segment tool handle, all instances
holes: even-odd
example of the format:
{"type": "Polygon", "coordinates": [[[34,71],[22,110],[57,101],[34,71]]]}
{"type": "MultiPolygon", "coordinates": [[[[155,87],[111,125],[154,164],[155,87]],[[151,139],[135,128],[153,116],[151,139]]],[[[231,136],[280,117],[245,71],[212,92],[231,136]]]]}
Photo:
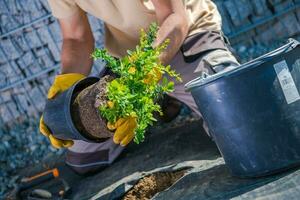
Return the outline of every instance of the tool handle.
{"type": "Polygon", "coordinates": [[[31,187],[33,187],[42,183],[49,180],[59,177],[59,172],[57,168],[54,168],[54,169],[43,172],[39,174],[35,175],[34,176],[23,179],[23,181],[22,181],[19,189],[21,190],[25,190],[31,187]]]}

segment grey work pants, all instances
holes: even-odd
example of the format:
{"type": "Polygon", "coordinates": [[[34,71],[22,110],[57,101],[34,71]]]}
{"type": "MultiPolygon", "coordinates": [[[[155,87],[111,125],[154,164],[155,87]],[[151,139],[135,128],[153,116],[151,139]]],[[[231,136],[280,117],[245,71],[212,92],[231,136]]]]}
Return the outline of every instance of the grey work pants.
{"type": "MultiPolygon", "coordinates": [[[[217,73],[227,67],[237,67],[239,63],[228,49],[227,45],[224,40],[221,33],[208,31],[187,38],[182,47],[177,53],[170,63],[171,67],[177,71],[181,76],[182,82],[175,82],[175,90],[169,95],[184,103],[201,117],[201,115],[198,110],[195,102],[190,93],[186,92],[184,86],[187,82],[201,76],[203,72],[210,74],[217,73]]],[[[66,163],[76,171],[79,173],[85,173],[94,171],[110,165],[120,154],[124,148],[113,143],[112,138],[102,143],[90,143],[82,141],[74,141],[74,145],[68,149],[66,157],[66,163]]],[[[204,123],[203,125],[206,131],[208,131],[204,123]]]]}

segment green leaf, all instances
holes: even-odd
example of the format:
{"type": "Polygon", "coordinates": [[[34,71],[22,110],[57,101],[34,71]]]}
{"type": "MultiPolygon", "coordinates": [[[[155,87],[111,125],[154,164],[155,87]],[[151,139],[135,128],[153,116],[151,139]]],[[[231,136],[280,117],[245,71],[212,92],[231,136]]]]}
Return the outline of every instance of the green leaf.
{"type": "Polygon", "coordinates": [[[167,85],[167,87],[169,91],[174,90],[174,82],[169,82],[167,85]]]}

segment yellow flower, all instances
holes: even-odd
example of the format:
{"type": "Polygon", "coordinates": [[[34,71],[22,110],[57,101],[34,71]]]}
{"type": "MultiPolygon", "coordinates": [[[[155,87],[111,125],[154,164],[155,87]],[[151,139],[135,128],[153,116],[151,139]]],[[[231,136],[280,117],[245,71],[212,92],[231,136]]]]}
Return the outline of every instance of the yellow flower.
{"type": "Polygon", "coordinates": [[[112,101],[108,101],[107,104],[109,108],[113,108],[114,107],[114,103],[112,101]]]}
{"type": "Polygon", "coordinates": [[[136,72],[136,68],[134,67],[130,67],[128,71],[130,74],[134,74],[136,72]]]}
{"type": "Polygon", "coordinates": [[[153,68],[146,76],[146,77],[143,82],[146,84],[150,84],[152,81],[157,82],[159,82],[161,80],[162,76],[162,72],[158,71],[160,70],[156,68],[153,68]]]}
{"type": "Polygon", "coordinates": [[[150,78],[148,74],[145,79],[142,81],[146,84],[150,84],[151,80],[151,76],[150,78]]]}
{"type": "Polygon", "coordinates": [[[128,60],[132,63],[136,61],[137,59],[138,58],[136,53],[132,54],[132,55],[128,57],[128,60]]]}

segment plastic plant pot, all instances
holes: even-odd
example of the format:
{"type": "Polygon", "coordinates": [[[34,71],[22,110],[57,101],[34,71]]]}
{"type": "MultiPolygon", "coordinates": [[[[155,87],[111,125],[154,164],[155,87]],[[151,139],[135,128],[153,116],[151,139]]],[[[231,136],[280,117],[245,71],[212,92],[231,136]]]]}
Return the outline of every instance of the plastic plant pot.
{"type": "Polygon", "coordinates": [[[77,94],[84,89],[89,86],[99,81],[99,78],[93,77],[88,77],[76,83],[69,89],[59,94],[53,99],[47,100],[43,115],[44,117],[44,121],[47,126],[56,138],[67,140],[83,140],[89,142],[97,142],[98,140],[92,136],[86,134],[80,133],[73,122],[71,114],[71,105],[77,94]]]}
{"type": "Polygon", "coordinates": [[[272,174],[300,165],[300,98],[299,94],[300,86],[300,47],[299,42],[290,39],[289,43],[274,51],[243,65],[236,69],[218,74],[210,76],[204,79],[196,79],[186,84],[186,88],[191,92],[200,111],[208,125],[212,138],[216,143],[228,167],[233,175],[241,177],[258,177],[272,174]]]}

